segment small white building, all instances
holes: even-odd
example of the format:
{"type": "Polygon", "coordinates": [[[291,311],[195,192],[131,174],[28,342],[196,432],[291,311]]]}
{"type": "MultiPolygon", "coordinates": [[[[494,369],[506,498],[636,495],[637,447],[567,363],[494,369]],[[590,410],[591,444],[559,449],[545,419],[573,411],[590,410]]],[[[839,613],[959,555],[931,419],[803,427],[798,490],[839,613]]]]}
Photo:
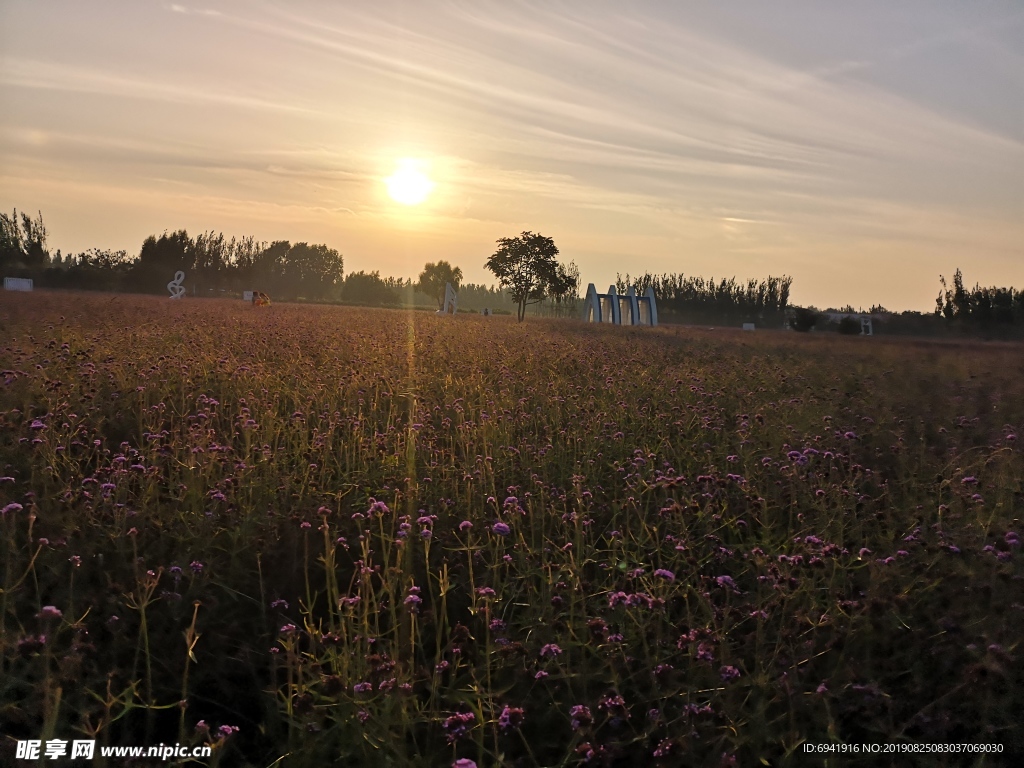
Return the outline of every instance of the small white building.
{"type": "Polygon", "coordinates": [[[32,279],[11,277],[4,277],[4,289],[11,291],[20,291],[29,292],[33,291],[34,284],[32,279]]]}

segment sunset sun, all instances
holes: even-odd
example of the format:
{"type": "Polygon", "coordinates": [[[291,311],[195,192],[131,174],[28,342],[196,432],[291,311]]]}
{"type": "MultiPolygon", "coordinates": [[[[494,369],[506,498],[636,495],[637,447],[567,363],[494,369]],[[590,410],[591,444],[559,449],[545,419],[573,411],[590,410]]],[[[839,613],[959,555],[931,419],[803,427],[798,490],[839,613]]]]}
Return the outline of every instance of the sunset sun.
{"type": "Polygon", "coordinates": [[[419,170],[415,161],[409,160],[400,160],[395,172],[384,180],[387,186],[389,195],[397,202],[410,206],[422,203],[433,189],[435,185],[426,174],[419,170]]]}

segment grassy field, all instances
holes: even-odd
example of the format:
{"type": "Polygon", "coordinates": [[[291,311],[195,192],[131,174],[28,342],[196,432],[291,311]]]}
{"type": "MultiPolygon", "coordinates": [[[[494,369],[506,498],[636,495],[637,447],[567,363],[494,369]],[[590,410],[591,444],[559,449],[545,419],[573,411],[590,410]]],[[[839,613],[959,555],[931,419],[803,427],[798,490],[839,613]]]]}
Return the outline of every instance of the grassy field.
{"type": "Polygon", "coordinates": [[[1024,591],[1020,538],[1024,495],[1024,345],[919,342],[788,333],[597,327],[571,322],[320,307],[42,293],[0,296],[0,762],[11,764],[17,739],[96,739],[99,745],[210,744],[219,765],[449,766],[688,765],[1007,764],[1022,751],[1024,591]],[[806,756],[804,743],[924,745],[956,742],[1002,753],[806,756]]]}

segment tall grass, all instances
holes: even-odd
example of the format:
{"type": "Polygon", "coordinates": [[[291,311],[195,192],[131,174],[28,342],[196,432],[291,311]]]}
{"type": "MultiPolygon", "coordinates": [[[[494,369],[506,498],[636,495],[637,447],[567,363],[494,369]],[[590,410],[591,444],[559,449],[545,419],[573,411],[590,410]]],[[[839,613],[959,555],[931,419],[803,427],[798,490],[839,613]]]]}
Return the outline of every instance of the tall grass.
{"type": "Polygon", "coordinates": [[[600,326],[380,310],[56,295],[10,296],[0,310],[0,640],[3,750],[22,738],[94,738],[105,744],[210,743],[224,765],[447,765],[460,758],[486,765],[800,764],[804,742],[970,742],[1002,745],[1004,753],[966,759],[993,765],[1022,750],[1020,644],[1023,600],[1019,536],[1024,480],[1018,437],[1024,429],[1024,358],[1013,344],[972,346],[600,326]]]}

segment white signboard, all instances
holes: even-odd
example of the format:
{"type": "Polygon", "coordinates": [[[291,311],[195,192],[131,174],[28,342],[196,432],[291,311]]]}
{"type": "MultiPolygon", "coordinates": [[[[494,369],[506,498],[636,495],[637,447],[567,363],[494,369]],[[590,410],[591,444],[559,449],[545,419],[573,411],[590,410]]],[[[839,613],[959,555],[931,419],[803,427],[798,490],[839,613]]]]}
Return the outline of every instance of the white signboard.
{"type": "Polygon", "coordinates": [[[253,296],[254,292],[250,290],[251,291],[243,291],[243,300],[251,303],[253,300],[253,296]]]}
{"type": "Polygon", "coordinates": [[[754,331],[755,329],[755,324],[753,323],[743,323],[742,328],[745,331],[754,331]]]}
{"type": "Polygon", "coordinates": [[[5,290],[18,291],[27,291],[29,292],[33,290],[33,280],[31,279],[8,277],[4,277],[4,286],[5,290]]]}

